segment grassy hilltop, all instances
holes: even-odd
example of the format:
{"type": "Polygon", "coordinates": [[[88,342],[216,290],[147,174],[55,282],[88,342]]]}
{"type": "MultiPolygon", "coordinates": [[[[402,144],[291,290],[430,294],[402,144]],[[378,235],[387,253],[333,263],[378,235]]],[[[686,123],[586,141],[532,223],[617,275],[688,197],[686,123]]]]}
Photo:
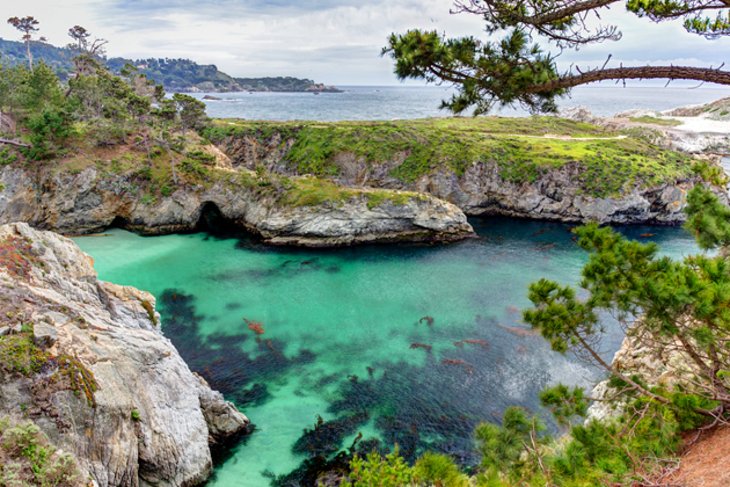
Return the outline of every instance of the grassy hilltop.
{"type": "Polygon", "coordinates": [[[586,193],[598,197],[616,195],[629,186],[651,187],[666,182],[686,179],[698,172],[706,172],[706,168],[687,155],[659,147],[641,133],[618,133],[595,125],[552,117],[509,118],[497,117],[409,120],[385,122],[279,122],[228,120],[217,120],[203,134],[212,141],[220,142],[230,137],[253,139],[259,146],[278,142],[283,151],[285,164],[293,172],[324,177],[338,175],[341,170],[335,159],[341,154],[351,154],[374,166],[390,161],[403,161],[389,173],[403,182],[411,182],[435,170],[445,168],[460,176],[475,162],[491,162],[497,165],[501,177],[506,181],[518,183],[532,183],[543,173],[575,162],[582,166],[582,184],[586,193]]]}

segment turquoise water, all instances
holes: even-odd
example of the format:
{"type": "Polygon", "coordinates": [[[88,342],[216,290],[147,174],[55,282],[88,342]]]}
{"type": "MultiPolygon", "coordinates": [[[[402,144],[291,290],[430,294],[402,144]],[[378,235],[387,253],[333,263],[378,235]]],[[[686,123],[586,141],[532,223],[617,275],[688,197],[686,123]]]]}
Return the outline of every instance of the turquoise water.
{"type": "MultiPolygon", "coordinates": [[[[105,236],[76,238],[76,242],[95,259],[101,279],[149,290],[157,297],[165,331],[191,366],[241,407],[256,426],[255,431],[222,459],[210,486],[262,486],[297,469],[309,456],[327,456],[352,444],[358,432],[364,436],[359,448],[368,448],[398,442],[403,454],[411,458],[426,449],[448,452],[465,464],[475,463],[470,433],[477,421],[498,419],[506,406],[516,404],[536,410],[536,393],[553,382],[589,385],[598,378],[596,371],[576,359],[552,353],[540,338],[528,334],[518,311],[527,305],[527,284],[545,276],[567,283],[576,283],[586,256],[573,242],[567,225],[503,219],[474,220],[480,238],[448,246],[383,246],[317,251],[271,249],[244,238],[224,238],[201,234],[142,237],[117,229],[105,236]],[[319,414],[325,422],[316,435],[301,436],[305,428],[312,428],[319,414]]],[[[622,230],[634,237],[658,241],[669,255],[678,256],[697,251],[691,237],[678,228],[633,227],[622,230]]],[[[610,326],[603,353],[609,358],[620,342],[621,334],[610,326]]],[[[281,485],[298,485],[291,479],[281,485]]]]}

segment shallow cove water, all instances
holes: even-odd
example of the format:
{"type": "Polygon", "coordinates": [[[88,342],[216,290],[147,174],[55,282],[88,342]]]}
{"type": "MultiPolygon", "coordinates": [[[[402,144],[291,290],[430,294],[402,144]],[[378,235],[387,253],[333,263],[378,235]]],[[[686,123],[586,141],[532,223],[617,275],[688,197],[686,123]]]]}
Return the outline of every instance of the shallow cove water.
{"type": "MultiPolygon", "coordinates": [[[[329,453],[350,446],[358,432],[391,445],[397,441],[404,455],[411,458],[426,449],[449,452],[466,464],[475,462],[470,435],[477,421],[497,421],[507,405],[521,405],[536,411],[538,390],[554,382],[589,385],[599,377],[597,371],[574,359],[551,352],[543,340],[531,334],[520,320],[520,310],[529,304],[526,296],[528,284],[542,277],[575,284],[587,255],[572,241],[568,225],[494,218],[472,221],[480,237],[449,246],[380,246],[314,251],[267,248],[245,238],[224,238],[201,234],[142,237],[120,230],[109,231],[107,236],[75,238],[80,247],[94,258],[101,279],[148,290],[157,297],[164,333],[175,343],[186,362],[249,415],[257,430],[221,461],[209,486],[265,486],[276,476],[294,471],[310,453],[329,453]],[[325,437],[312,441],[298,440],[304,429],[313,427],[319,414],[326,422],[325,437]]],[[[631,237],[659,242],[664,253],[677,257],[698,251],[689,234],[678,228],[631,227],[620,229],[631,237]]],[[[603,353],[610,358],[620,343],[620,332],[609,324],[603,353]]]]}

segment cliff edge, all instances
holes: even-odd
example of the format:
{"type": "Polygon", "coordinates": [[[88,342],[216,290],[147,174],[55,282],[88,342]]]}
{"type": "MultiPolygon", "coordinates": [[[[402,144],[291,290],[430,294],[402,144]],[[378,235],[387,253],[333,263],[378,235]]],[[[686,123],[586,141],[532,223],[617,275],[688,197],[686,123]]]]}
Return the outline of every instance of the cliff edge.
{"type": "Polygon", "coordinates": [[[210,445],[243,433],[249,420],[187,367],[170,341],[161,333],[153,296],[137,289],[98,281],[92,260],[70,240],[50,232],[34,230],[24,223],[0,225],[0,416],[16,421],[32,420],[56,447],[73,454],[84,473],[99,486],[130,486],[145,485],[176,486],[200,484],[209,476],[212,468],[210,445]]]}

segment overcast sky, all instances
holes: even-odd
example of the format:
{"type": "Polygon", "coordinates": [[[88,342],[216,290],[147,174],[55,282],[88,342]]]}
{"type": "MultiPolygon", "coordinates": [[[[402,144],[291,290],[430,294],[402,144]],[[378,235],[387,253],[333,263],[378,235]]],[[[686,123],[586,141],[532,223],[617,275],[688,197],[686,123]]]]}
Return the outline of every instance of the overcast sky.
{"type": "MultiPolygon", "coordinates": [[[[267,76],[288,75],[310,78],[330,84],[397,84],[390,59],[380,57],[380,51],[390,33],[415,28],[437,29],[451,35],[482,35],[482,23],[479,17],[467,14],[452,15],[448,12],[453,3],[448,0],[97,0],[0,0],[0,9],[3,17],[33,15],[41,21],[42,33],[55,45],[68,43],[66,32],[71,25],[81,24],[95,34],[109,40],[109,56],[137,57],[187,57],[203,64],[215,64],[223,71],[235,76],[267,76]]],[[[602,64],[608,54],[612,52],[616,61],[627,65],[645,62],[716,66],[729,59],[730,39],[711,41],[687,34],[678,23],[655,24],[627,13],[620,7],[615,7],[603,15],[603,21],[619,23],[625,37],[619,42],[611,42],[562,55],[561,63],[575,62],[581,65],[602,64]]],[[[15,39],[20,36],[4,21],[0,26],[0,38],[15,39]]]]}

